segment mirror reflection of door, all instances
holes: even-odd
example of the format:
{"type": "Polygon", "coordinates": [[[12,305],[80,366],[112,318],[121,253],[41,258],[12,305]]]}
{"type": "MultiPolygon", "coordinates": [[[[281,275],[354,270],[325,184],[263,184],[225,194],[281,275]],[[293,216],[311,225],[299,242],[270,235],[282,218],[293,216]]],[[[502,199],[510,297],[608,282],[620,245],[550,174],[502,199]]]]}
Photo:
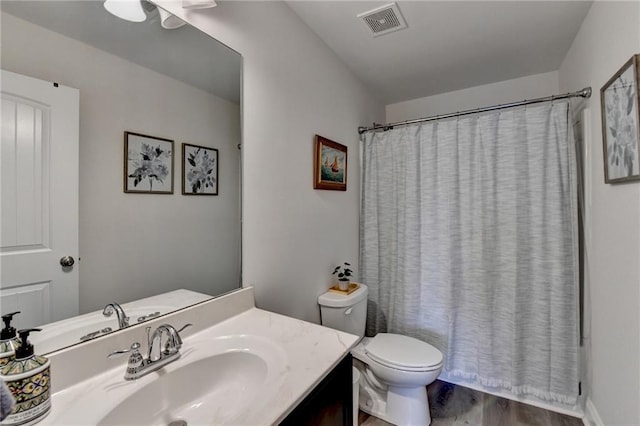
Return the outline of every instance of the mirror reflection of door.
{"type": "Polygon", "coordinates": [[[3,314],[15,311],[22,311],[13,321],[17,328],[32,327],[78,314],[78,186],[79,94],[78,90],[2,70],[1,79],[2,104],[1,117],[2,122],[0,164],[1,175],[0,280],[0,310],[3,314]]]}

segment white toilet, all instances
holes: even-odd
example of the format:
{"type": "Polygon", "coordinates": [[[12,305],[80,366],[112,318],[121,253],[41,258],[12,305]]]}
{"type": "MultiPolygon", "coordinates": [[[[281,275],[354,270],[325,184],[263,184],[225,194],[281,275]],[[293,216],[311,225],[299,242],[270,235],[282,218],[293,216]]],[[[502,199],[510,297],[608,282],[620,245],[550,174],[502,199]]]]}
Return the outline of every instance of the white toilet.
{"type": "Polygon", "coordinates": [[[331,292],[323,293],[320,298],[322,325],[360,336],[361,340],[352,350],[354,365],[360,372],[359,406],[361,410],[381,419],[399,426],[428,426],[431,421],[426,390],[426,386],[434,381],[442,371],[443,363],[443,355],[439,350],[425,342],[406,336],[388,333],[380,333],[373,338],[363,337],[366,323],[367,297],[368,288],[361,284],[359,289],[348,295],[331,292]]]}

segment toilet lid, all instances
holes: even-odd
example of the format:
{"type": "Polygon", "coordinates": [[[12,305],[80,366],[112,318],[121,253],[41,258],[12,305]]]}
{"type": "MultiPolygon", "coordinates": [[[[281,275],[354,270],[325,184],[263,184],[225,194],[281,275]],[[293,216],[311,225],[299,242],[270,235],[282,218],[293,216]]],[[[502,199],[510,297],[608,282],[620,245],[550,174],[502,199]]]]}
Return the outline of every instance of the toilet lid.
{"type": "Polygon", "coordinates": [[[366,347],[365,351],[374,360],[393,367],[411,369],[418,369],[436,366],[442,363],[443,359],[443,355],[438,349],[423,341],[410,337],[396,334],[386,333],[380,333],[373,338],[366,347]]]}

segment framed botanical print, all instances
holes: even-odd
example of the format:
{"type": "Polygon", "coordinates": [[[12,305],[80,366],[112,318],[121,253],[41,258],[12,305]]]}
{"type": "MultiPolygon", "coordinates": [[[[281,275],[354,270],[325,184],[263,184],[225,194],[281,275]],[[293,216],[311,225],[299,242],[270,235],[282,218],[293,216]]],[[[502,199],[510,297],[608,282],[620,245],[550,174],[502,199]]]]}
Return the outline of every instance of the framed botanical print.
{"type": "Polygon", "coordinates": [[[639,69],[640,55],[633,55],[612,77],[601,89],[602,122],[604,161],[605,183],[617,183],[638,180],[640,179],[640,159],[638,146],[640,138],[639,91],[639,69]]]}
{"type": "Polygon", "coordinates": [[[188,144],[182,144],[182,195],[218,195],[218,150],[206,147],[188,144]]]}
{"type": "Polygon", "coordinates": [[[173,147],[174,143],[172,140],[126,131],[124,135],[124,193],[173,194],[173,170],[174,158],[173,147]]]}

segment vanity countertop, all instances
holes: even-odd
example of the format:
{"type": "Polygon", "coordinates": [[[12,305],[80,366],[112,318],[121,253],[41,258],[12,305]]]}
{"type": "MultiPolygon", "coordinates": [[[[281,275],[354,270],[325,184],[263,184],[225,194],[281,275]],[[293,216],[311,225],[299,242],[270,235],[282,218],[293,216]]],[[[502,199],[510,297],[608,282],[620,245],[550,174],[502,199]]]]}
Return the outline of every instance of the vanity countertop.
{"type": "MultiPolygon", "coordinates": [[[[139,379],[127,382],[122,378],[124,371],[123,365],[87,379],[56,393],[52,397],[52,410],[41,424],[99,424],[115,406],[141,391],[144,386],[193,360],[199,347],[213,346],[226,339],[252,339],[277,349],[271,357],[276,360],[267,378],[266,392],[251,396],[251,389],[241,389],[251,401],[242,407],[242,416],[220,417],[217,410],[206,411],[207,424],[265,425],[278,424],[311,392],[348,352],[357,340],[356,336],[296,319],[259,309],[254,307],[185,338],[181,353],[181,359],[139,379]]],[[[230,390],[222,393],[215,398],[229,398],[229,404],[236,404],[241,397],[230,390]]],[[[197,374],[205,383],[209,375],[216,374],[215,369],[203,369],[197,374]]],[[[189,422],[185,415],[185,419],[189,424],[204,423],[202,418],[189,422]]]]}

